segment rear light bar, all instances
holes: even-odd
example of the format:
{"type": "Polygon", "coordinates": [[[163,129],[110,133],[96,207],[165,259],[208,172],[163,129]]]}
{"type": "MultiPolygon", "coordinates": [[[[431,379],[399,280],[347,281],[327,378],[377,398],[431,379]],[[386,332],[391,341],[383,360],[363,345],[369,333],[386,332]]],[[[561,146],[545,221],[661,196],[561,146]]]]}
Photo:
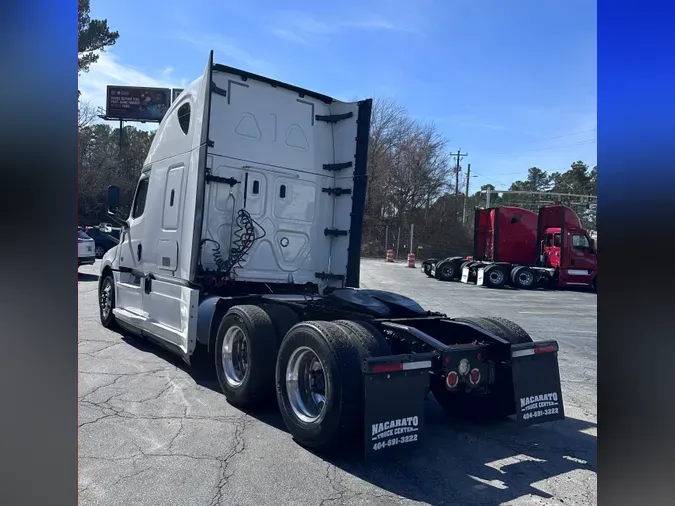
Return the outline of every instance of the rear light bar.
{"type": "Polygon", "coordinates": [[[527,349],[515,350],[512,351],[512,357],[515,358],[545,353],[550,353],[557,352],[559,349],[556,344],[545,344],[540,346],[536,346],[532,348],[527,349]]]}
{"type": "Polygon", "coordinates": [[[429,353],[409,354],[392,355],[384,357],[374,357],[366,358],[362,363],[362,372],[365,374],[379,374],[394,373],[408,371],[422,372],[430,370],[433,365],[433,361],[438,358],[434,352],[429,353]]]}
{"type": "Polygon", "coordinates": [[[432,365],[430,359],[429,361],[409,362],[393,363],[377,364],[373,365],[372,369],[372,373],[385,373],[419,369],[431,368],[432,365]]]}

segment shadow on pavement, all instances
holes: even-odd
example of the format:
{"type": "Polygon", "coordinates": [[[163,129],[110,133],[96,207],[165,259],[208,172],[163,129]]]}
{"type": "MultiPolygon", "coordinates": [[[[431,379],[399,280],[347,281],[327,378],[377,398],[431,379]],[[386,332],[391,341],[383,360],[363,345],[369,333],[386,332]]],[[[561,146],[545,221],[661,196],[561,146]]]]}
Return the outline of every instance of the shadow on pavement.
{"type": "Polygon", "coordinates": [[[450,420],[430,396],[427,403],[425,441],[421,447],[413,451],[387,457],[380,461],[364,462],[361,458],[362,446],[332,457],[322,456],[326,461],[347,472],[382,489],[411,500],[435,505],[456,504],[501,504],[528,495],[546,499],[559,496],[562,488],[566,495],[585,495],[583,490],[572,490],[573,482],[560,486],[560,480],[550,494],[541,488],[550,488],[549,484],[534,485],[544,480],[578,470],[586,470],[596,473],[597,437],[580,432],[596,425],[572,418],[550,424],[520,429],[510,420],[491,425],[478,426],[450,420]]]}
{"type": "MultiPolygon", "coordinates": [[[[568,482],[564,479],[555,482],[552,493],[545,492],[553,485],[539,482],[574,471],[584,470],[597,473],[597,437],[581,431],[596,428],[595,424],[572,418],[539,426],[520,428],[510,419],[499,423],[478,425],[450,419],[435,402],[432,395],[428,397],[425,412],[425,440],[421,447],[393,454],[381,460],[364,462],[362,441],[333,455],[313,452],[320,458],[342,470],[393,494],[437,506],[451,504],[499,504],[529,495],[545,499],[560,495],[562,489],[567,496],[592,494],[591,502],[595,501],[595,490],[577,490],[579,478],[568,482]]],[[[153,342],[122,332],[124,341],[144,353],[152,353],[184,371],[200,385],[220,393],[218,382],[203,354],[191,368],[182,360],[153,342]]],[[[288,433],[275,402],[271,401],[268,408],[246,411],[251,417],[288,433]]],[[[344,486],[344,497],[348,498],[351,492],[344,486]]]]}
{"type": "MultiPolygon", "coordinates": [[[[199,385],[223,396],[212,364],[213,356],[206,354],[204,349],[200,348],[198,353],[193,356],[192,365],[188,365],[179,357],[153,342],[122,330],[118,330],[122,337],[123,341],[144,353],[151,353],[181,370],[191,377],[199,385]]],[[[238,409],[264,423],[284,432],[289,433],[279,412],[275,399],[271,399],[267,405],[254,409],[238,409]]]]}
{"type": "Polygon", "coordinates": [[[91,282],[98,281],[99,277],[98,275],[78,272],[78,281],[85,282],[91,282]]]}

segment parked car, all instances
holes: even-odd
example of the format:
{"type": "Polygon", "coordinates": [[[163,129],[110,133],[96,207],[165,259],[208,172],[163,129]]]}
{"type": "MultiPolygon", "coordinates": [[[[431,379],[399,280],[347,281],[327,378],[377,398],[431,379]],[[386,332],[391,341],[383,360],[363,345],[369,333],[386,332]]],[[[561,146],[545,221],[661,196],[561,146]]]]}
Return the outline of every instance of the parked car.
{"type": "Polygon", "coordinates": [[[95,241],[84,232],[78,229],[78,267],[82,265],[90,265],[94,264],[96,259],[95,254],[95,241]]]}
{"type": "Polygon", "coordinates": [[[120,228],[107,228],[103,229],[99,227],[87,227],[84,232],[95,241],[95,254],[96,258],[102,258],[107,251],[118,244],[120,236],[120,228]]]}

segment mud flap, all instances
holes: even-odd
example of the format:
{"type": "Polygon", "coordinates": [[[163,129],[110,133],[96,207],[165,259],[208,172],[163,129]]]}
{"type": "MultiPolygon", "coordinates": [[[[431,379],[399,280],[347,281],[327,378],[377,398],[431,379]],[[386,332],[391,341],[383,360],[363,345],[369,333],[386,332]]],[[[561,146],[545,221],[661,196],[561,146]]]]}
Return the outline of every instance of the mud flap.
{"type": "Polygon", "coordinates": [[[469,269],[468,267],[464,267],[463,269],[462,267],[462,272],[460,281],[463,283],[468,283],[469,281],[469,269]]]}
{"type": "Polygon", "coordinates": [[[556,341],[539,341],[535,343],[514,344],[511,349],[512,361],[512,370],[517,424],[524,426],[565,419],[560,381],[560,377],[557,353],[558,346],[556,341]]]}
{"type": "Polygon", "coordinates": [[[477,269],[476,280],[476,285],[479,286],[486,286],[485,281],[484,275],[485,267],[481,267],[477,269]]]}
{"type": "Polygon", "coordinates": [[[435,354],[403,355],[366,359],[363,364],[364,384],[364,427],[365,459],[368,460],[390,454],[401,449],[408,450],[419,445],[423,440],[425,398],[429,388],[429,374],[435,354]]]}

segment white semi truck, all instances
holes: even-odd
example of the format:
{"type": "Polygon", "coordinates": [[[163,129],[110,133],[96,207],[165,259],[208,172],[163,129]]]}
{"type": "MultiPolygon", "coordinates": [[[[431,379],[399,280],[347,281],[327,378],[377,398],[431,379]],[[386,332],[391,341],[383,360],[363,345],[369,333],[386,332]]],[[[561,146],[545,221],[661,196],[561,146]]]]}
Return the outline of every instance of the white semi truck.
{"type": "Polygon", "coordinates": [[[143,168],[128,218],[117,215],[119,188],[109,187],[108,206],[111,219],[123,227],[120,243],[103,256],[99,285],[100,319],[105,327],[117,326],[155,341],[190,362],[198,351],[209,355],[224,395],[231,404],[241,407],[276,401],[290,433],[304,446],[326,448],[356,439],[364,441],[367,456],[422,442],[424,399],[429,390],[450,414],[498,417],[515,414],[521,424],[558,420],[564,417],[555,341],[533,341],[523,329],[503,318],[454,318],[425,310],[409,298],[390,292],[358,289],[371,100],[347,103],[301,88],[213,62],[212,52],[204,73],[178,96],[159,126],[143,168]]]}

